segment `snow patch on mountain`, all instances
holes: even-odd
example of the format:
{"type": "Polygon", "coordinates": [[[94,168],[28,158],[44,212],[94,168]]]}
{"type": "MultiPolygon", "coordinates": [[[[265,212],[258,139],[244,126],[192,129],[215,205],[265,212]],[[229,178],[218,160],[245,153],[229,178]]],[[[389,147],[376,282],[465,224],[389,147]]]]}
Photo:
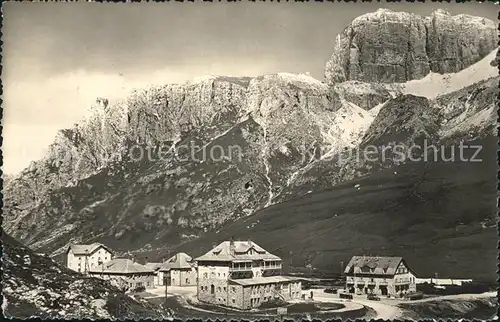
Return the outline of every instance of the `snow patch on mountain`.
{"type": "Polygon", "coordinates": [[[338,152],[346,147],[351,148],[357,146],[360,142],[366,131],[374,119],[377,113],[372,113],[371,111],[367,111],[356,105],[341,98],[342,107],[338,110],[330,117],[324,121],[322,134],[331,147],[333,149],[338,152]]]}
{"type": "Polygon", "coordinates": [[[474,64],[456,73],[448,73],[444,74],[434,73],[430,73],[425,77],[421,79],[408,81],[408,82],[401,84],[401,91],[405,94],[410,94],[427,97],[429,99],[433,99],[439,96],[453,92],[478,82],[498,75],[498,68],[491,65],[491,62],[496,59],[497,52],[498,48],[497,48],[481,60],[474,64]]]}

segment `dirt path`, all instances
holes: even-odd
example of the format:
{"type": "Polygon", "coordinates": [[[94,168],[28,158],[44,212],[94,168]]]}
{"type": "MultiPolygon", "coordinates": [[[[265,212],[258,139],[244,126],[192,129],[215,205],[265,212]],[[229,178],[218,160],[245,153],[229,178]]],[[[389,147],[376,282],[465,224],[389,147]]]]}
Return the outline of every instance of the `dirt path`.
{"type": "MultiPolygon", "coordinates": [[[[179,296],[183,297],[188,298],[196,297],[197,287],[195,286],[187,286],[183,287],[175,286],[169,286],[167,290],[167,297],[175,296],[179,296]]],[[[153,295],[144,298],[148,298],[163,297],[165,296],[165,288],[163,287],[157,287],[153,289],[149,289],[145,290],[149,293],[153,295]]]]}

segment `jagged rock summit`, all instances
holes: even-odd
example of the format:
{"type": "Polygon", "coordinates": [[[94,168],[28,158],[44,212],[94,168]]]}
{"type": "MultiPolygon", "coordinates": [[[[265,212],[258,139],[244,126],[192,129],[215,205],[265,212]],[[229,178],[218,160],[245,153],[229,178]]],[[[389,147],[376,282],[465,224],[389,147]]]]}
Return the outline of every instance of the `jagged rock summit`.
{"type": "Polygon", "coordinates": [[[356,18],[337,37],[334,52],[326,65],[325,74],[326,83],[332,85],[349,80],[390,83],[423,78],[430,72],[444,73],[457,72],[480,60],[492,51],[497,45],[497,33],[495,23],[489,19],[463,14],[453,16],[444,10],[437,10],[427,17],[403,12],[396,12],[386,9],[380,9],[375,12],[366,14],[356,18]]]}

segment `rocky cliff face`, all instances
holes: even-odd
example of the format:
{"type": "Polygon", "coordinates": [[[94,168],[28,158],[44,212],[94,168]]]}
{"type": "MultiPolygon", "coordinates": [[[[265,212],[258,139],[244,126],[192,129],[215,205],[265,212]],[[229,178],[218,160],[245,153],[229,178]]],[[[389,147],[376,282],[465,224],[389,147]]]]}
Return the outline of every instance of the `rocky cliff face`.
{"type": "MultiPolygon", "coordinates": [[[[7,219],[4,223],[4,228],[23,241],[37,248],[50,243],[52,251],[61,251],[70,239],[78,242],[83,235],[122,240],[144,231],[156,236],[158,243],[166,236],[174,236],[178,242],[197,236],[209,229],[214,229],[230,219],[246,216],[271,203],[289,179],[305,162],[304,156],[319,146],[345,143],[337,137],[340,128],[329,128],[335,112],[345,104],[322,83],[306,75],[278,74],[249,79],[241,78],[207,77],[182,84],[155,87],[132,93],[126,100],[115,105],[97,102],[91,117],[71,129],[61,131],[46,158],[34,163],[11,181],[6,190],[5,206],[7,219]],[[100,231],[95,230],[95,220],[99,221],[100,231]],[[137,222],[137,213],[144,219],[137,222]]],[[[150,244],[143,238],[136,237],[136,245],[150,244]]]]}
{"type": "Polygon", "coordinates": [[[423,17],[402,12],[395,12],[385,9],[380,9],[376,12],[364,15],[357,18],[337,37],[334,52],[326,65],[325,74],[326,82],[331,85],[349,80],[390,83],[395,82],[403,82],[424,77],[430,72],[442,73],[457,72],[478,61],[491,52],[497,45],[497,27],[493,21],[483,18],[466,15],[453,16],[442,10],[437,10],[428,17],[423,17]]]}

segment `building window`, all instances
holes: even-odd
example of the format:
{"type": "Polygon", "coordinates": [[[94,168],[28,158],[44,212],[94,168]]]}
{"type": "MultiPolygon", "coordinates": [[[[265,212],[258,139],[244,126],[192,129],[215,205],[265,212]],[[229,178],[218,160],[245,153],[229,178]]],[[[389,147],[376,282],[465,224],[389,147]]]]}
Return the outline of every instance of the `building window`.
{"type": "Polygon", "coordinates": [[[208,277],[208,273],[204,273],[203,276],[206,280],[208,277]]]}
{"type": "Polygon", "coordinates": [[[186,278],[185,283],[188,284],[189,284],[189,280],[190,279],[186,278]]]}
{"type": "Polygon", "coordinates": [[[212,283],[211,288],[211,294],[214,294],[215,292],[215,287],[212,283]]]}
{"type": "Polygon", "coordinates": [[[221,287],[218,287],[217,290],[219,292],[221,292],[221,287]]]}
{"type": "Polygon", "coordinates": [[[233,305],[235,302],[235,298],[233,298],[232,301],[233,305]]]}

